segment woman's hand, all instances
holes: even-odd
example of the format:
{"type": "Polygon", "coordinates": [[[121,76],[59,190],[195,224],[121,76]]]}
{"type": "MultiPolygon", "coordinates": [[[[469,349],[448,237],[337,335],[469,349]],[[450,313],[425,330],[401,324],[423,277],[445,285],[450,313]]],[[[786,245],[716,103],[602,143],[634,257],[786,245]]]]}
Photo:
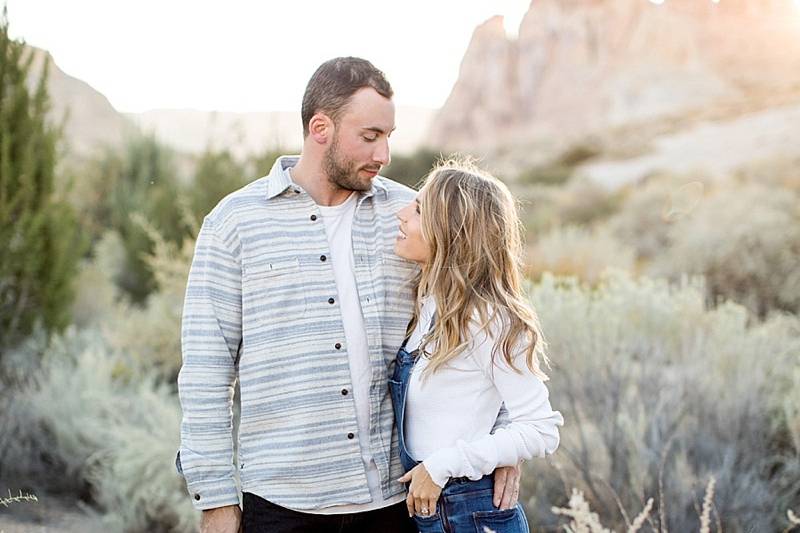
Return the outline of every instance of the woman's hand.
{"type": "Polygon", "coordinates": [[[410,481],[410,485],[406,501],[410,518],[415,514],[424,517],[432,516],[435,512],[437,502],[442,490],[431,478],[423,463],[421,463],[397,480],[404,483],[410,481]]]}

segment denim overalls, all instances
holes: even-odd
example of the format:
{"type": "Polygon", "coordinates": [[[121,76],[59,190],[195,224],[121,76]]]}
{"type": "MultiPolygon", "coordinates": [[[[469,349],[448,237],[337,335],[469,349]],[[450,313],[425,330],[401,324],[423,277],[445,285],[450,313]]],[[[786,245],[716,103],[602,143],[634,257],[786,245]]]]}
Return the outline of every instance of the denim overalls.
{"type": "MultiPolygon", "coordinates": [[[[466,478],[451,478],[443,489],[434,512],[426,518],[415,514],[414,519],[420,533],[483,533],[488,530],[497,533],[528,533],[529,529],[524,513],[520,505],[506,510],[498,510],[493,503],[494,480],[491,473],[474,482],[466,478]]],[[[415,350],[409,353],[405,349],[407,338],[397,353],[394,370],[389,381],[398,435],[400,459],[406,472],[420,463],[410,456],[405,443],[404,428],[405,403],[410,377],[419,352],[415,350]]]]}

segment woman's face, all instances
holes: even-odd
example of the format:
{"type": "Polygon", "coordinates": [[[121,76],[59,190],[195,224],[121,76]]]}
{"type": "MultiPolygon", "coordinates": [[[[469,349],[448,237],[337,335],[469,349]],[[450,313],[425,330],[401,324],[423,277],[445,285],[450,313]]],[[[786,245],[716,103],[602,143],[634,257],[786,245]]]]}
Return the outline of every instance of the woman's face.
{"type": "Polygon", "coordinates": [[[396,215],[400,223],[399,232],[395,244],[395,251],[397,255],[405,259],[421,264],[427,263],[430,258],[430,252],[428,244],[423,238],[421,227],[420,203],[422,195],[420,192],[414,200],[402,209],[396,215]]]}

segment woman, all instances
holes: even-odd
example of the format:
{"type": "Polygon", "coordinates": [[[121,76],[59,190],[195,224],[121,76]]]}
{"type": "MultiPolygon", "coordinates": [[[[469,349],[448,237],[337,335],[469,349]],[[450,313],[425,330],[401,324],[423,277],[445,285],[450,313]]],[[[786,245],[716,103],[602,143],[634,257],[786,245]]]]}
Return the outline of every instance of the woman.
{"type": "Polygon", "coordinates": [[[409,482],[408,508],[421,532],[484,532],[484,526],[497,533],[529,531],[522,507],[501,510],[493,506],[493,471],[498,467],[516,465],[520,461],[553,453],[559,443],[558,425],[564,424],[561,414],[551,409],[541,365],[548,362],[537,317],[523,295],[519,262],[520,225],[513,197],[503,183],[468,163],[450,161],[433,169],[415,200],[399,212],[400,230],[395,247],[396,254],[422,266],[415,285],[417,304],[406,341],[398,353],[390,383],[398,431],[401,456],[406,473],[399,481],[409,482]],[[503,404],[511,420],[491,434],[503,404]]]}

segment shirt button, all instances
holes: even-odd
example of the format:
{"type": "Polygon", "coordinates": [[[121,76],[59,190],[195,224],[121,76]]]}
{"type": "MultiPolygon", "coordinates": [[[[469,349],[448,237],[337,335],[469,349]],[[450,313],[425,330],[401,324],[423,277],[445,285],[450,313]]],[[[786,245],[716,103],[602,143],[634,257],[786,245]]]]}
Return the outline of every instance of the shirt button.
{"type": "Polygon", "coordinates": [[[195,500],[200,500],[201,498],[202,497],[198,494],[195,494],[194,497],[195,500]]]}
{"type": "Polygon", "coordinates": [[[313,213],[310,217],[311,222],[312,221],[316,221],[317,220],[317,216],[314,214],[313,213]]]}
{"type": "Polygon", "coordinates": [[[335,347],[338,351],[341,347],[341,343],[336,343],[335,346],[335,347]]]}
{"type": "Polygon", "coordinates": [[[342,389],[341,394],[344,396],[348,395],[348,390],[346,389],[342,389]]]}
{"type": "Polygon", "coordinates": [[[348,433],[347,436],[348,439],[352,439],[356,436],[352,433],[348,433]]]}
{"type": "Polygon", "coordinates": [[[327,257],[325,255],[321,255],[320,258],[320,260],[324,262],[325,260],[326,262],[327,257]]]}
{"type": "Polygon", "coordinates": [[[331,297],[331,298],[328,299],[328,303],[330,304],[334,304],[335,303],[335,299],[331,297]]]}

